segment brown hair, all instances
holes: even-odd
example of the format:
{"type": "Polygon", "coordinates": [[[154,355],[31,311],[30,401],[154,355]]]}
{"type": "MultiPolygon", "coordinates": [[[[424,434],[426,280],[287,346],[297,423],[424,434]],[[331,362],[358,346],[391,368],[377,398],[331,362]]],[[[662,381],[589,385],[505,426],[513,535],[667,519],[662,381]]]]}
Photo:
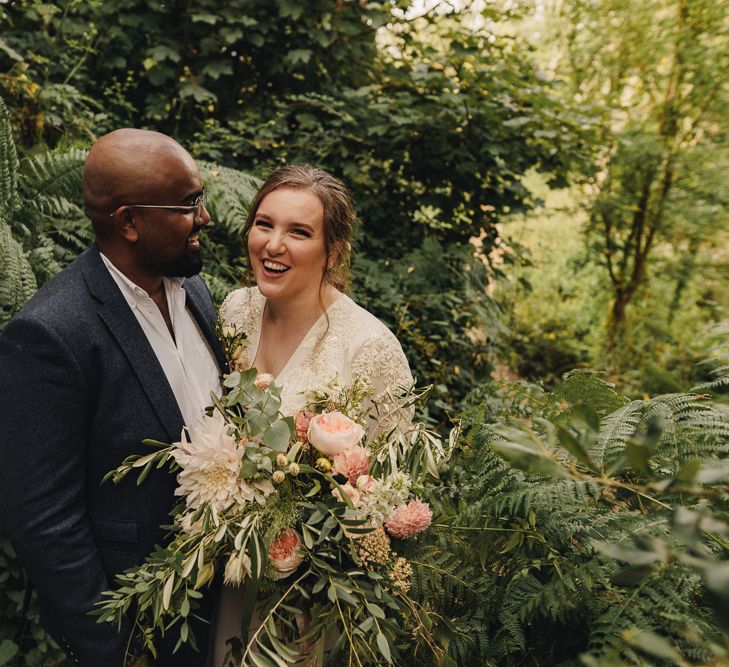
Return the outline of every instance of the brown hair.
{"type": "Polygon", "coordinates": [[[328,283],[340,290],[346,290],[349,278],[349,267],[351,255],[351,241],[357,219],[348,189],[342,181],[325,171],[310,165],[289,164],[276,169],[261,186],[250,205],[243,231],[247,251],[247,238],[262,200],[273,191],[282,188],[310,191],[318,197],[323,207],[323,225],[326,257],[324,271],[321,284],[328,283]]]}

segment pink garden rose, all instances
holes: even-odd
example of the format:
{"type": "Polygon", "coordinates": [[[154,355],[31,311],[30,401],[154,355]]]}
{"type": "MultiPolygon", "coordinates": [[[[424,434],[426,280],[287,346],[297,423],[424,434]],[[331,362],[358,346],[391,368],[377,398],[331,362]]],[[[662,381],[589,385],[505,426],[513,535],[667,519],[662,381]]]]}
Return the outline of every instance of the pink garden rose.
{"type": "Polygon", "coordinates": [[[402,504],[395,508],[385,525],[388,532],[395,537],[400,538],[409,538],[427,529],[432,520],[432,513],[428,504],[419,499],[415,499],[405,504],[402,504]]]}
{"type": "Polygon", "coordinates": [[[298,533],[293,528],[286,528],[280,532],[277,538],[273,540],[269,548],[268,553],[269,559],[273,568],[279,574],[278,578],[284,578],[296,570],[303,560],[302,552],[302,542],[298,533]]]}
{"type": "Polygon", "coordinates": [[[306,410],[302,410],[295,415],[295,427],[297,440],[301,442],[307,442],[307,436],[311,418],[315,415],[313,412],[306,410]]]}
{"type": "Polygon", "coordinates": [[[333,469],[335,473],[345,475],[348,479],[351,485],[355,485],[359,477],[368,473],[370,464],[370,453],[369,449],[357,445],[349,449],[344,451],[334,456],[333,463],[333,469]]]}
{"type": "Polygon", "coordinates": [[[356,446],[364,436],[364,428],[340,412],[331,412],[317,415],[310,420],[308,432],[308,441],[320,452],[326,456],[333,457],[356,446]]]}

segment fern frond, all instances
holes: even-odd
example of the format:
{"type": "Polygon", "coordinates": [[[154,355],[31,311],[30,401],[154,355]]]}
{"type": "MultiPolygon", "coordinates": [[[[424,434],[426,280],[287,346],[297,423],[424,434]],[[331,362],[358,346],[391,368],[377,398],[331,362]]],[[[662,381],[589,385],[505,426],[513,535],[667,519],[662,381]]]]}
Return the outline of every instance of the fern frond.
{"type": "Polygon", "coordinates": [[[215,223],[224,225],[230,239],[240,239],[250,203],[255,195],[261,182],[250,174],[230,168],[199,160],[198,166],[209,193],[210,211],[215,223]]]}
{"type": "Polygon", "coordinates": [[[571,480],[567,479],[551,483],[540,483],[498,495],[493,502],[493,508],[496,516],[508,515],[520,517],[526,517],[532,512],[551,513],[557,510],[565,510],[571,507],[586,507],[594,502],[599,494],[599,487],[592,482],[571,480]]]}
{"type": "Polygon", "coordinates": [[[41,202],[50,198],[61,198],[73,203],[78,207],[83,205],[82,176],[84,163],[89,151],[77,148],[63,151],[41,153],[24,159],[21,165],[21,176],[19,186],[20,191],[25,203],[32,206],[36,202],[41,202]]]}
{"type": "Polygon", "coordinates": [[[590,452],[590,456],[593,462],[599,466],[607,465],[621,454],[630,438],[639,426],[644,414],[645,401],[636,400],[629,403],[603,418],[598,437],[590,452]]]}
{"type": "Polygon", "coordinates": [[[0,204],[4,215],[7,219],[17,207],[18,203],[17,191],[18,171],[18,160],[7,109],[4,100],[0,97],[0,204]]]}
{"type": "Polygon", "coordinates": [[[594,371],[582,369],[575,369],[565,374],[560,382],[549,396],[548,404],[550,410],[557,412],[556,416],[561,414],[568,415],[571,407],[581,404],[586,404],[595,410],[599,417],[603,417],[626,404],[627,399],[616,391],[613,384],[602,378],[594,371]]]}
{"type": "Polygon", "coordinates": [[[589,597],[595,594],[595,589],[605,587],[608,583],[605,567],[594,559],[583,563],[563,563],[546,584],[537,586],[532,586],[530,594],[523,593],[523,603],[519,612],[521,621],[526,622],[538,617],[545,617],[555,620],[565,620],[570,613],[580,606],[585,604],[589,597]]]}
{"type": "Polygon", "coordinates": [[[0,218],[0,327],[13,316],[32,295],[37,289],[36,279],[27,256],[22,247],[13,236],[11,228],[0,218]]]}

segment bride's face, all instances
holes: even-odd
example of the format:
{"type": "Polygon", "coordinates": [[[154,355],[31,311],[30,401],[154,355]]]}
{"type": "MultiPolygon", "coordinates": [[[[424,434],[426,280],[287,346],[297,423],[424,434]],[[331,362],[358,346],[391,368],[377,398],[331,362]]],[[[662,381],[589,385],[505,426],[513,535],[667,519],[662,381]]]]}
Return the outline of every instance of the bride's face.
{"type": "Polygon", "coordinates": [[[261,201],[248,236],[248,251],[255,280],[262,294],[270,300],[305,298],[318,293],[325,267],[326,257],[322,203],[318,197],[310,191],[285,188],[279,188],[270,193],[261,201]]]}

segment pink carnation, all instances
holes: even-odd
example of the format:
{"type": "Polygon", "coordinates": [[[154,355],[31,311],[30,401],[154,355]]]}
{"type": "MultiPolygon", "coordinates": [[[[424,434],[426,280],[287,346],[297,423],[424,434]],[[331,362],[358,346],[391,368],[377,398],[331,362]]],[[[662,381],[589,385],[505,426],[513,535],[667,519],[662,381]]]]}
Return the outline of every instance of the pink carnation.
{"type": "Polygon", "coordinates": [[[308,442],[307,434],[309,433],[309,423],[314,415],[314,413],[307,410],[302,410],[296,413],[296,439],[300,442],[308,442]]]}
{"type": "Polygon", "coordinates": [[[295,415],[295,427],[297,440],[301,442],[307,442],[309,437],[307,437],[310,421],[316,414],[307,410],[302,410],[295,415]]]}
{"type": "Polygon", "coordinates": [[[345,475],[351,484],[355,485],[359,477],[368,473],[370,464],[370,450],[359,445],[338,454],[333,458],[333,469],[335,473],[345,475]]]}
{"type": "Polygon", "coordinates": [[[409,538],[427,529],[432,520],[432,513],[428,504],[419,499],[415,499],[406,504],[402,504],[395,508],[385,526],[390,534],[398,538],[409,538]]]}

